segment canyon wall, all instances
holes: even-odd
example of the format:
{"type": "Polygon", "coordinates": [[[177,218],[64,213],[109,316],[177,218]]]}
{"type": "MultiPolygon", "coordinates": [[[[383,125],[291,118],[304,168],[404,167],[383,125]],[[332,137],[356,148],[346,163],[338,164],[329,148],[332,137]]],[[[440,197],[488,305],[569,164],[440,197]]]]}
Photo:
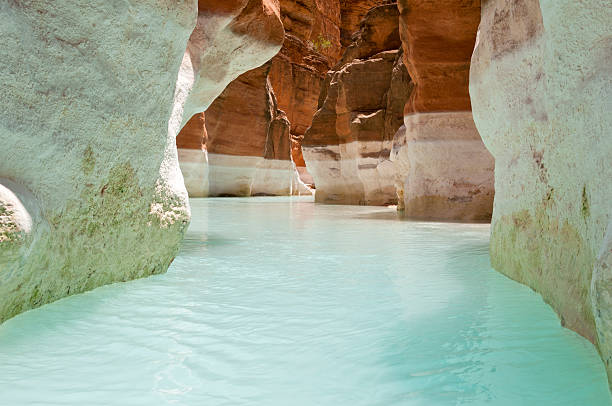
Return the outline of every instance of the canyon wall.
{"type": "Polygon", "coordinates": [[[396,135],[391,156],[396,165],[398,175],[397,190],[399,198],[398,207],[406,216],[419,219],[475,221],[488,221],[491,217],[494,193],[493,180],[493,159],[483,144],[473,121],[468,88],[470,61],[480,17],[480,0],[443,0],[434,2],[423,0],[399,0],[400,18],[400,32],[404,48],[404,61],[415,86],[405,110],[405,125],[396,135]]]}
{"type": "Polygon", "coordinates": [[[576,331],[596,344],[611,376],[612,368],[612,275],[611,271],[612,235],[612,136],[610,132],[612,125],[612,69],[610,48],[612,9],[609,1],[599,0],[578,1],[568,0],[490,0],[482,4],[482,19],[471,66],[470,89],[476,125],[487,147],[495,157],[495,200],[490,251],[493,266],[508,276],[532,287],[558,312],[564,325],[576,331]]]}
{"type": "Polygon", "coordinates": [[[320,99],[320,107],[313,119],[312,124],[305,134],[302,147],[307,166],[316,181],[316,202],[346,204],[385,205],[396,202],[394,167],[389,158],[393,136],[402,124],[403,110],[411,88],[410,80],[402,61],[398,22],[399,15],[396,3],[371,8],[362,21],[359,30],[353,37],[354,41],[347,47],[339,63],[328,74],[320,99]]]}
{"type": "Polygon", "coordinates": [[[340,42],[340,0],[281,0],[281,14],[286,34],[282,49],[273,59],[270,75],[270,81],[277,98],[279,108],[285,112],[291,125],[290,129],[292,158],[303,181],[308,184],[313,184],[313,179],[307,169],[302,155],[301,144],[306,130],[311,124],[313,116],[317,109],[319,95],[326,73],[338,60],[342,53],[342,46],[340,42]]]}
{"type": "Polygon", "coordinates": [[[269,81],[270,62],[263,66],[245,73],[231,83],[206,111],[206,130],[208,135],[206,146],[208,152],[209,166],[208,170],[209,196],[292,195],[302,191],[298,188],[299,180],[295,167],[291,160],[291,144],[289,130],[290,125],[284,112],[278,109],[276,100],[269,81]]]}
{"type": "Polygon", "coordinates": [[[373,8],[382,5],[396,3],[396,0],[340,0],[340,14],[341,18],[340,25],[340,41],[343,47],[349,47],[353,41],[353,35],[359,31],[360,24],[367,13],[373,8]]]}
{"type": "Polygon", "coordinates": [[[231,80],[241,73],[266,61],[279,50],[283,36],[277,2],[267,0],[198,1],[194,1],[158,2],[153,1],[125,2],[66,0],[55,2],[4,2],[0,7],[2,43],[0,47],[0,216],[0,322],[16,314],[72,294],[117,281],[123,281],[165,271],[175,255],[190,217],[187,196],[178,164],[175,138],[184,120],[198,111],[203,111],[231,80]]]}
{"type": "Polygon", "coordinates": [[[270,62],[260,67],[246,72],[230,83],[205,112],[194,115],[182,129],[177,139],[180,166],[185,178],[185,184],[191,197],[274,195],[288,195],[311,194],[310,190],[300,181],[298,173],[291,159],[291,150],[290,125],[284,112],[279,109],[269,81],[270,62]]]}
{"type": "Polygon", "coordinates": [[[243,195],[260,194],[312,194],[301,181],[312,184],[312,178],[306,169],[301,150],[301,141],[316,109],[321,86],[326,72],[341,56],[340,33],[340,6],[338,0],[282,0],[280,4],[282,21],[285,29],[285,36],[282,48],[267,67],[237,79],[223,96],[223,109],[216,106],[207,111],[209,132],[213,131],[210,127],[214,125],[214,145],[237,143],[237,149],[225,148],[225,153],[217,153],[205,148],[200,147],[190,140],[193,135],[186,128],[178,137],[180,163],[187,182],[188,191],[191,196],[243,195]],[[274,123],[274,131],[278,132],[285,123],[289,123],[288,132],[290,139],[290,158],[295,164],[300,178],[284,176],[294,170],[285,158],[278,160],[264,159],[265,152],[261,145],[265,144],[268,128],[263,122],[274,123]],[[253,127],[245,118],[229,123],[219,124],[226,119],[239,117],[243,114],[251,114],[258,119],[253,127]],[[253,182],[259,183],[261,187],[250,187],[253,182]],[[267,164],[270,173],[263,176],[267,164]],[[280,182],[277,188],[271,184],[276,181],[280,182]],[[252,148],[243,148],[251,143],[252,148]],[[270,116],[270,107],[274,111],[270,116]]]}
{"type": "Polygon", "coordinates": [[[184,183],[190,197],[207,197],[209,192],[209,180],[208,155],[206,143],[208,137],[205,124],[205,113],[194,114],[189,121],[182,128],[176,139],[180,169],[184,178],[184,183]]]}

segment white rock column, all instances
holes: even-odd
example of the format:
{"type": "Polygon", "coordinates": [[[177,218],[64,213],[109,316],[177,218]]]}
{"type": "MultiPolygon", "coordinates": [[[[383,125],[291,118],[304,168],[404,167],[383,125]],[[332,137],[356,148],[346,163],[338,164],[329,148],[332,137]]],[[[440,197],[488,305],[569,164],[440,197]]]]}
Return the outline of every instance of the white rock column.
{"type": "Polygon", "coordinates": [[[396,136],[392,157],[397,169],[398,177],[398,195],[402,195],[404,215],[411,218],[438,220],[490,221],[493,197],[494,197],[493,178],[494,161],[491,155],[486,149],[474,124],[471,111],[451,112],[415,113],[405,116],[405,132],[399,132],[396,136]]]}
{"type": "Polygon", "coordinates": [[[234,14],[217,17],[213,10],[199,10],[196,0],[159,3],[155,1],[120,2],[101,0],[64,0],[53,2],[0,2],[0,9],[0,127],[0,321],[37,306],[108,283],[133,279],[165,271],[176,255],[190,216],[186,190],[179,167],[175,139],[190,108],[204,108],[234,77],[272,56],[280,47],[283,35],[277,3],[263,0],[260,5],[246,1],[234,14]],[[207,28],[204,42],[195,26],[207,28]]]}
{"type": "Polygon", "coordinates": [[[564,325],[578,332],[598,345],[610,374],[610,311],[612,303],[606,255],[610,243],[604,237],[612,215],[612,113],[612,78],[610,64],[610,39],[612,35],[612,5],[606,0],[575,1],[571,0],[493,0],[483,3],[481,24],[471,66],[470,89],[475,122],[486,145],[496,159],[495,180],[496,194],[492,227],[491,252],[493,266],[507,275],[532,287],[558,312],[564,325]]]}

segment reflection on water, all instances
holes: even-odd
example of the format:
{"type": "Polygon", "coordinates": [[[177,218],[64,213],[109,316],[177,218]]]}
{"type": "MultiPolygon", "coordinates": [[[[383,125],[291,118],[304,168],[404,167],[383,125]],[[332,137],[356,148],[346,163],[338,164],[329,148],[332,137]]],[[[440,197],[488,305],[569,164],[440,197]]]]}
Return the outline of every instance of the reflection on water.
{"type": "Polygon", "coordinates": [[[180,255],[166,275],[101,288],[25,313],[0,326],[0,404],[15,405],[344,405],[610,405],[610,400],[603,366],[591,344],[563,327],[537,294],[491,270],[487,254],[488,226],[394,221],[393,209],[315,205],[303,198],[251,198],[193,200],[193,221],[180,255]]]}

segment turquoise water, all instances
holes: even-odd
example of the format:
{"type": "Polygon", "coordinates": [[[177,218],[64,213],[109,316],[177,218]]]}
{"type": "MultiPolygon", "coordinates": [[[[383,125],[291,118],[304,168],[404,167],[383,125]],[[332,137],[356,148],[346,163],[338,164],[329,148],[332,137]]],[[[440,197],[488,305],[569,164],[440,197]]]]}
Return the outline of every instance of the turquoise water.
{"type": "Polygon", "coordinates": [[[0,405],[200,405],[332,405],[336,406],[447,405],[607,405],[611,404],[603,365],[590,343],[561,326],[553,311],[531,290],[507,279],[490,268],[487,250],[489,226],[401,222],[394,219],[393,209],[315,205],[304,199],[255,198],[251,199],[202,199],[193,201],[193,222],[182,251],[166,275],[104,287],[23,314],[0,325],[0,405]]]}

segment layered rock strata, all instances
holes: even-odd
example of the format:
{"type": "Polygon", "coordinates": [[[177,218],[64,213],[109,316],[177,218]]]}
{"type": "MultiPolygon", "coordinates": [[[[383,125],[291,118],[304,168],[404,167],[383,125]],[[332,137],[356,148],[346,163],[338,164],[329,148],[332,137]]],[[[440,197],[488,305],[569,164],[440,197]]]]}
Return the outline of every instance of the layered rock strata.
{"type": "Polygon", "coordinates": [[[461,1],[447,0],[435,2],[420,0],[399,0],[400,18],[400,30],[405,52],[405,63],[416,86],[405,109],[405,128],[396,135],[392,157],[398,169],[397,191],[401,201],[398,206],[408,217],[422,219],[473,221],[488,221],[491,217],[494,193],[493,176],[494,161],[483,144],[473,121],[468,90],[470,59],[480,18],[480,0],[461,1]]]}
{"type": "Polygon", "coordinates": [[[186,188],[190,197],[207,197],[209,192],[208,170],[207,135],[205,124],[205,113],[200,113],[194,115],[184,126],[177,137],[176,142],[178,150],[178,156],[180,168],[183,176],[186,188]]]}
{"type": "MultiPolygon", "coordinates": [[[[252,103],[247,97],[255,96],[259,98],[252,102],[257,105],[255,114],[261,117],[267,109],[262,103],[261,91],[271,91],[277,99],[278,108],[284,112],[290,125],[291,157],[296,166],[300,178],[307,183],[312,183],[312,178],[306,169],[301,150],[301,142],[304,132],[309,126],[316,109],[321,86],[327,71],[340,57],[341,51],[339,27],[340,21],[340,8],[338,0],[281,0],[281,20],[285,28],[285,36],[282,49],[273,59],[267,77],[272,85],[266,90],[266,81],[260,81],[261,92],[247,92],[240,101],[237,93],[231,97],[237,104],[252,103]]],[[[214,175],[206,171],[208,159],[204,149],[191,142],[183,143],[182,140],[191,137],[188,127],[179,136],[179,151],[181,166],[188,181],[188,190],[191,196],[207,195],[210,182],[216,182],[211,192],[214,196],[223,189],[222,182],[231,178],[214,180],[214,175]]],[[[255,152],[257,148],[247,154],[243,164],[239,157],[241,153],[232,153],[233,158],[223,160],[223,167],[229,170],[236,164],[236,174],[258,165],[263,155],[255,152]]],[[[240,129],[239,125],[229,126],[216,126],[216,139],[226,138],[241,143],[250,142],[239,138],[253,136],[253,132],[244,121],[245,129],[240,129]],[[223,130],[233,131],[224,135],[223,130]]],[[[260,126],[258,134],[254,136],[257,140],[265,139],[267,130],[260,126]]],[[[292,190],[307,191],[302,184],[298,181],[292,190]]],[[[236,92],[244,85],[244,78],[237,79],[236,92]]],[[[283,180],[276,192],[283,190],[289,192],[283,180]]],[[[242,188],[241,196],[251,188],[242,188]]],[[[285,171],[289,169],[285,161],[282,165],[285,171]]],[[[226,185],[230,190],[235,188],[231,185],[226,185]]],[[[233,107],[225,101],[225,106],[233,107]]],[[[220,162],[217,156],[214,161],[220,162]]],[[[230,115],[234,113],[222,113],[230,115]]]]}
{"type": "Polygon", "coordinates": [[[340,27],[340,40],[343,47],[347,47],[351,45],[353,41],[353,35],[358,32],[361,23],[368,11],[375,7],[386,4],[396,3],[396,0],[340,0],[340,14],[341,18],[340,27]]]}
{"type": "Polygon", "coordinates": [[[281,14],[286,34],[282,49],[273,59],[270,75],[270,81],[278,101],[279,108],[285,112],[291,125],[290,130],[292,146],[292,158],[304,183],[313,184],[312,176],[308,173],[302,154],[301,145],[305,131],[310,126],[318,105],[319,94],[327,72],[339,59],[342,53],[342,46],[340,42],[340,2],[336,0],[281,0],[281,14]]]}
{"type": "Polygon", "coordinates": [[[611,274],[612,164],[612,116],[610,48],[612,9],[608,1],[491,0],[483,4],[478,39],[472,61],[470,88],[475,121],[485,143],[496,160],[496,193],[490,250],[493,266],[508,276],[532,287],[558,312],[564,325],[576,331],[596,344],[611,376],[612,368],[612,280],[611,274]]]}
{"type": "Polygon", "coordinates": [[[160,4],[154,1],[126,2],[67,0],[60,2],[10,2],[0,5],[2,43],[0,47],[0,185],[0,322],[16,314],[60,298],[112,282],[123,281],[165,271],[173,259],[190,217],[187,196],[178,166],[175,139],[188,106],[207,106],[221,88],[240,72],[264,62],[280,48],[283,32],[276,3],[268,0],[199,1],[185,1],[160,4]]]}
{"type": "Polygon", "coordinates": [[[208,167],[209,196],[292,195],[307,191],[299,188],[298,176],[291,158],[291,144],[289,130],[290,125],[284,112],[278,109],[275,97],[271,89],[268,76],[271,64],[267,64],[262,67],[245,73],[231,83],[215,101],[206,112],[208,167]]]}
{"type": "Polygon", "coordinates": [[[410,79],[403,64],[400,51],[401,43],[398,30],[398,12],[396,4],[374,7],[367,13],[353,42],[346,50],[336,68],[328,74],[325,87],[322,92],[320,108],[315,115],[311,126],[306,132],[302,146],[305,160],[316,184],[316,201],[324,203],[378,205],[392,204],[396,201],[394,168],[389,159],[393,136],[402,124],[404,106],[410,91],[410,79]]]}

